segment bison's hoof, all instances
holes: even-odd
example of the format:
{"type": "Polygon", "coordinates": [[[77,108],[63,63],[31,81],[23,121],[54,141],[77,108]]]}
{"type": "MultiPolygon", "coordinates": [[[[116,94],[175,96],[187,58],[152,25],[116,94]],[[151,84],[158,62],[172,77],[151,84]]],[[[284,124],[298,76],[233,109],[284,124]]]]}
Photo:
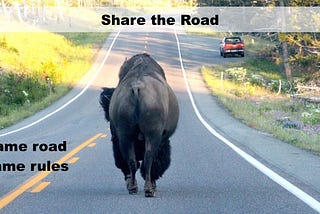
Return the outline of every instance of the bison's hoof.
{"type": "Polygon", "coordinates": [[[136,195],[138,191],[138,187],[137,187],[130,189],[128,187],[128,190],[129,194],[134,195],[135,193],[136,195]]]}
{"type": "Polygon", "coordinates": [[[145,197],[155,197],[155,192],[152,188],[152,190],[145,190],[145,197]]]}
{"type": "Polygon", "coordinates": [[[137,180],[135,179],[133,182],[131,176],[126,176],[126,183],[127,189],[130,195],[131,194],[137,194],[138,190],[137,180]]]}
{"type": "Polygon", "coordinates": [[[144,188],[145,193],[145,197],[155,197],[156,187],[156,182],[154,181],[150,181],[152,182],[146,182],[144,188]]]}

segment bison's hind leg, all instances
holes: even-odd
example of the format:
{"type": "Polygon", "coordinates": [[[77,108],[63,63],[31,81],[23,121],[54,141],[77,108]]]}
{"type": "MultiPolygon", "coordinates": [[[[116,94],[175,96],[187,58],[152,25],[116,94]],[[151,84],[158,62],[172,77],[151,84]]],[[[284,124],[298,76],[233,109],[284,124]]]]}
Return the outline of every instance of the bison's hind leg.
{"type": "Polygon", "coordinates": [[[135,177],[135,174],[137,170],[137,164],[135,160],[136,159],[132,159],[130,160],[129,161],[130,175],[126,176],[126,181],[127,187],[129,194],[136,194],[138,192],[138,188],[137,181],[135,177]]]}
{"type": "MultiPolygon", "coordinates": [[[[152,164],[151,173],[152,185],[155,192],[156,189],[156,180],[157,180],[163,175],[165,171],[169,168],[171,160],[170,158],[171,152],[170,142],[167,138],[167,140],[163,141],[160,149],[158,152],[158,153],[152,164]]],[[[145,179],[146,179],[144,164],[145,163],[142,163],[141,172],[142,177],[145,179]]]]}
{"type": "MultiPolygon", "coordinates": [[[[170,142],[171,141],[167,140],[165,141],[164,141],[159,151],[157,156],[154,160],[152,166],[151,174],[152,180],[158,180],[170,166],[171,158],[170,159],[171,151],[170,142]]],[[[141,167],[141,174],[144,179],[145,179],[145,171],[144,167],[141,167]]]]}
{"type": "Polygon", "coordinates": [[[111,137],[113,148],[113,152],[115,164],[117,168],[121,169],[121,170],[124,175],[126,180],[126,176],[130,174],[130,171],[128,166],[126,162],[123,158],[120,151],[119,141],[113,130],[112,125],[111,127],[112,139],[111,137]]]}
{"type": "Polygon", "coordinates": [[[131,175],[129,167],[126,161],[123,159],[120,151],[119,142],[116,136],[115,135],[112,137],[113,147],[113,151],[115,162],[116,167],[120,169],[124,175],[127,189],[128,189],[129,193],[129,194],[133,194],[137,193],[138,189],[137,185],[137,181],[135,179],[133,180],[131,175]]]}
{"type": "Polygon", "coordinates": [[[136,177],[136,172],[138,168],[138,163],[136,160],[134,144],[134,142],[131,135],[127,136],[123,136],[119,139],[120,151],[121,155],[124,159],[127,164],[129,171],[129,173],[125,175],[126,184],[129,194],[136,194],[138,191],[137,181],[135,175],[136,177]]]}

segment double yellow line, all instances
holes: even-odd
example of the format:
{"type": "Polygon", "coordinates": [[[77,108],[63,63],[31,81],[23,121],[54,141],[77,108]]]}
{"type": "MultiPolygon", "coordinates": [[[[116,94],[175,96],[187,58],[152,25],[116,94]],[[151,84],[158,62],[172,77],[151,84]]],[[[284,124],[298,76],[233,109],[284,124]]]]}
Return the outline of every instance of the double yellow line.
{"type": "MultiPolygon", "coordinates": [[[[52,171],[44,171],[38,173],[10,192],[0,199],[0,209],[4,208],[4,207],[10,203],[22,194],[32,187],[52,173],[52,171]]],[[[55,163],[61,164],[67,161],[68,160],[80,151],[86,147],[94,141],[100,137],[104,135],[100,133],[97,134],[81,144],[75,148],[55,163]]]]}

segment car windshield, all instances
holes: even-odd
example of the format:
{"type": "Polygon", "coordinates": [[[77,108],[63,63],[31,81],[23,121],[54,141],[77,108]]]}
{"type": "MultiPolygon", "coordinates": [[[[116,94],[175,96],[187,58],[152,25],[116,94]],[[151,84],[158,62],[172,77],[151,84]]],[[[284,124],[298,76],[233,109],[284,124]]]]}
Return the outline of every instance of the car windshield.
{"type": "Polygon", "coordinates": [[[241,39],[238,37],[234,37],[230,38],[226,38],[225,41],[227,43],[234,43],[241,42],[241,39]]]}

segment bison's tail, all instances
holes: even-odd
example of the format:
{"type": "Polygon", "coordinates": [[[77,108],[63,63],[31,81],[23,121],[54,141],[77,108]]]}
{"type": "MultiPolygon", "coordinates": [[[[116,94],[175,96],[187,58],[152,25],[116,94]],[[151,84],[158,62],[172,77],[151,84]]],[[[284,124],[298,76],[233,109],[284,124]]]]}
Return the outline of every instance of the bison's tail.
{"type": "Polygon", "coordinates": [[[139,95],[140,91],[138,90],[140,90],[138,86],[133,86],[131,90],[132,90],[132,94],[134,99],[134,104],[135,108],[134,109],[133,120],[132,120],[135,125],[139,123],[140,117],[140,112],[139,95]]]}
{"type": "Polygon", "coordinates": [[[113,93],[115,89],[116,88],[108,88],[104,87],[102,92],[100,93],[99,102],[103,109],[105,113],[105,117],[107,121],[110,121],[109,113],[110,101],[113,93]]]}

